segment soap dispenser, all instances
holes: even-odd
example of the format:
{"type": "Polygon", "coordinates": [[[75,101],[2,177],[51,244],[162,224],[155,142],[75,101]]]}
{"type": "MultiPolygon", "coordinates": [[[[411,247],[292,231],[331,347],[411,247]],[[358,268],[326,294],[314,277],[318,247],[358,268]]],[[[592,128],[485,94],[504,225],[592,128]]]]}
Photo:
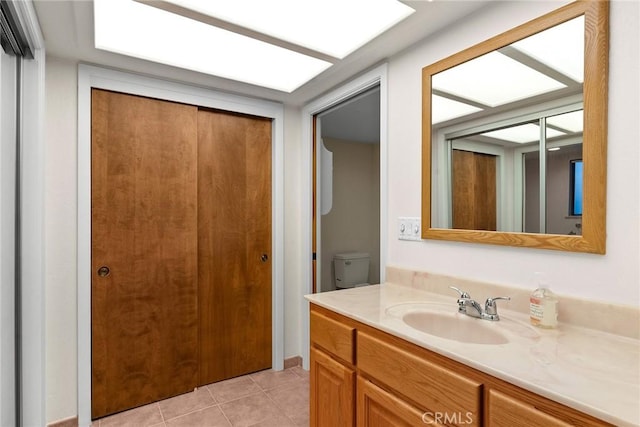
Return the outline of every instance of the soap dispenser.
{"type": "Polygon", "coordinates": [[[541,273],[535,273],[538,288],[530,295],[530,320],[532,325],[543,328],[557,328],[558,302],[556,295],[548,288],[547,282],[541,273]]]}

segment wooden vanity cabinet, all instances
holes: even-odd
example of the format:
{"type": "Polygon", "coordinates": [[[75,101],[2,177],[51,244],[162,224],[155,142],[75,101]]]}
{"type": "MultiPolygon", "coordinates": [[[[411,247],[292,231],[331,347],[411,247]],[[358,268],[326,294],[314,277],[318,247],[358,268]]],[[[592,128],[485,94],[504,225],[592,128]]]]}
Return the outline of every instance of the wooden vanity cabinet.
{"type": "Polygon", "coordinates": [[[418,426],[425,425],[512,427],[612,426],[612,425],[430,351],[401,339],[311,303],[310,321],[311,331],[310,426],[345,427],[356,425],[360,427],[418,426]]]}
{"type": "Polygon", "coordinates": [[[310,314],[311,345],[310,354],[310,427],[324,427],[343,426],[347,427],[355,425],[355,396],[356,382],[355,359],[355,327],[314,310],[310,314]]]}

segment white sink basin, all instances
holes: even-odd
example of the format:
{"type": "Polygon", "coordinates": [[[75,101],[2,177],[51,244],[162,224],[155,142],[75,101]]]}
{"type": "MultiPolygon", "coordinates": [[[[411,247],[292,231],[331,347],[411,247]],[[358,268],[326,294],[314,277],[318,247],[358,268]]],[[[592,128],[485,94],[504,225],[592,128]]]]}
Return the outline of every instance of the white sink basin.
{"type": "Polygon", "coordinates": [[[506,336],[499,332],[495,326],[488,321],[475,318],[462,314],[456,312],[452,313],[445,313],[434,311],[413,311],[406,314],[402,317],[403,322],[409,326],[415,329],[425,333],[447,339],[466,343],[495,345],[508,343],[509,341],[506,336]]]}
{"type": "Polygon", "coordinates": [[[524,339],[533,343],[539,341],[540,335],[536,330],[526,322],[510,318],[510,316],[502,314],[499,321],[492,321],[475,318],[458,312],[458,305],[454,302],[449,303],[431,302],[407,302],[388,306],[385,310],[385,314],[420,332],[444,339],[471,344],[495,345],[506,344],[515,340],[520,341],[524,339]]]}

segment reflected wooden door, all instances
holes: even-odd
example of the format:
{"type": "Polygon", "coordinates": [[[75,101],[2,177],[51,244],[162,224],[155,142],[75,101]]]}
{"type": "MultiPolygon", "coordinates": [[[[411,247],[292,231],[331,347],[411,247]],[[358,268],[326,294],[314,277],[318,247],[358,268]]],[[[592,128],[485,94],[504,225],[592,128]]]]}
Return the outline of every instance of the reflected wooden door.
{"type": "Polygon", "coordinates": [[[219,111],[200,109],[198,116],[198,263],[200,330],[200,385],[209,383],[271,367],[272,350],[271,257],[271,120],[219,111]]]}
{"type": "Polygon", "coordinates": [[[93,89],[92,94],[92,403],[92,418],[99,417],[193,390],[197,383],[198,368],[197,275],[197,107],[93,89]]]}
{"type": "Polygon", "coordinates": [[[496,156],[454,149],[452,153],[452,229],[484,230],[496,231],[497,222],[496,185],[496,156]]]}

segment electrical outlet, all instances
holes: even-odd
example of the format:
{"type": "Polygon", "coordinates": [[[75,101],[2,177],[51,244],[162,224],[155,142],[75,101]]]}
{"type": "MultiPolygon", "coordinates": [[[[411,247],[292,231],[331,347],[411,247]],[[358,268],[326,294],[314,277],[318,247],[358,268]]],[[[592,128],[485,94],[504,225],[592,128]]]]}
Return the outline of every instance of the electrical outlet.
{"type": "Polygon", "coordinates": [[[417,241],[421,240],[420,225],[420,217],[398,217],[398,238],[401,240],[408,240],[417,241]]]}

